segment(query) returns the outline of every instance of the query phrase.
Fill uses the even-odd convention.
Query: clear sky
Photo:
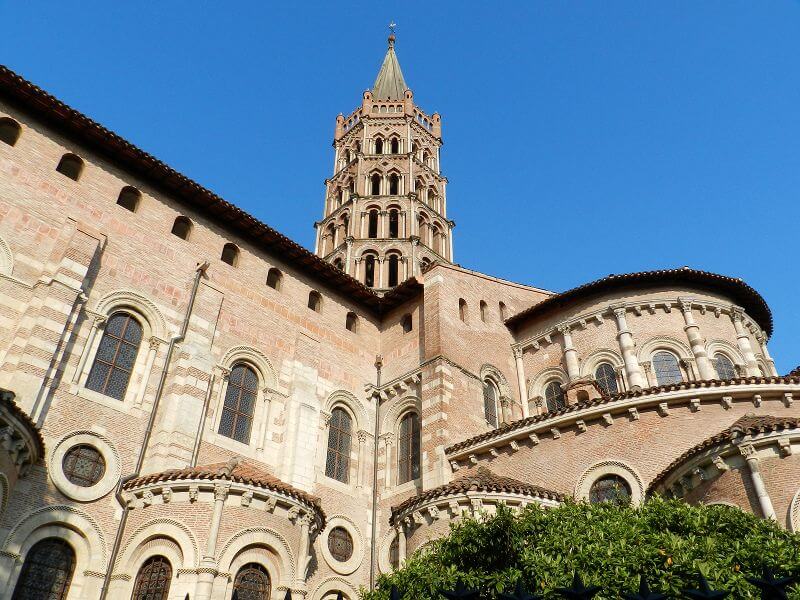
[[[800,162],[800,1],[536,2],[395,2],[105,2],[60,0],[3,3],[0,60],[40,86],[306,246],[313,249],[313,222],[322,215],[324,178],[331,174],[335,116],[353,110],[376,75],[386,47],[387,23],[397,21],[397,51],[406,79],[422,109],[443,114],[443,171],[448,177],[449,216],[456,221],[454,257],[460,265],[559,292],[609,274],[687,265],[744,279],[764,295],[776,318],[771,348],[781,373],[800,363],[798,243]]]

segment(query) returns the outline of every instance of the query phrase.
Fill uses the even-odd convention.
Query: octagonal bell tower
[[[378,291],[391,289],[435,260],[453,261],[452,230],[455,224],[447,218],[446,179],[440,173],[441,117],[437,112],[429,115],[415,105],[413,94],[406,84],[395,51],[395,37],[393,33],[388,39],[388,48],[373,88],[364,92],[361,106],[347,116],[337,116],[333,146],[335,150],[333,175],[325,181],[326,193],[323,219],[316,223],[316,254]]]

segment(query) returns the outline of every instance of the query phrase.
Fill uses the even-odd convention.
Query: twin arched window
[[[371,180],[371,195],[380,195],[381,179],[380,175],[376,173],[372,175]]]
[[[373,239],[378,237],[378,218],[379,214],[377,209],[369,210],[368,217],[368,237]]]
[[[658,385],[670,385],[680,383],[684,380],[680,369],[679,362],[676,356],[670,352],[666,351],[658,351],[653,356],[652,363]]]
[[[64,540],[57,538],[46,538],[36,543],[29,551],[24,561],[20,575],[14,590],[13,600],[23,600],[33,598],[51,600],[66,600],[75,566],[75,553],[72,547]]]
[[[377,138],[375,141],[375,153],[378,154],[383,154],[383,147],[384,143],[382,138]]]
[[[398,154],[399,152],[399,140],[396,138],[392,138],[390,141],[390,150],[391,154]]]
[[[132,595],[130,600],[167,600],[168,598],[172,575],[172,567],[169,561],[163,556],[156,555],[147,559],[140,568],[137,574]]]
[[[107,396],[120,400],[124,398],[132,373],[142,337],[142,328],[139,322],[128,313],[115,313],[108,319],[90,371],[86,383],[86,387]]]
[[[545,400],[548,412],[553,412],[564,409],[567,407],[565,394],[559,381],[552,381],[545,387]]]
[[[409,412],[401,419],[399,431],[398,450],[398,484],[402,484],[420,477],[420,419],[416,412]]]
[[[326,464],[326,476],[345,483],[349,482],[350,459],[352,435],[352,420],[349,414],[341,406],[333,409],[330,420]]]
[[[243,566],[238,572],[234,581],[233,589],[233,593],[238,595],[238,600],[269,600],[271,591],[271,583],[269,575],[266,569],[261,565],[257,563],[250,563]]]
[[[715,369],[720,380],[734,379],[737,375],[733,362],[724,354],[720,353],[716,353],[714,356],[713,363]]]
[[[616,372],[610,363],[602,363],[595,369],[595,380],[606,395],[612,395],[618,393],[618,386],[616,378]]]
[[[389,238],[395,239],[399,237],[399,212],[395,209],[391,209],[389,212]]]
[[[498,402],[499,394],[496,384],[491,379],[486,378],[483,383],[484,413],[487,423],[494,427],[498,427]]]
[[[257,394],[258,378],[254,370],[248,366],[241,364],[236,364],[231,371],[227,387],[219,425],[218,433],[245,444],[249,443],[255,406]]]

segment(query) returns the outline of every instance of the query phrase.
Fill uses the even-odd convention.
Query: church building
[[[10,70],[0,66],[0,598],[27,599],[231,600],[332,600],[339,594],[349,600],[449,530],[461,518],[493,513],[498,505],[554,507],[567,500],[643,502],[656,493],[696,504],[724,504],[800,532],[800,371],[780,376],[767,348],[774,322],[763,296],[740,279],[685,267],[609,276],[560,293],[505,280],[455,263],[455,223],[448,216],[447,179],[441,169],[443,118],[422,108],[400,69],[393,34],[373,87],[356,98],[356,108],[334,121],[332,170],[325,184],[313,253]]]

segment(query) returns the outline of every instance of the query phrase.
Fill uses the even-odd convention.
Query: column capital
[[[214,487],[214,497],[215,501],[222,501],[224,502],[227,498],[230,487],[230,484],[216,484]]]
[[[359,430],[357,433],[357,437],[360,445],[366,443],[368,435],[369,435],[367,431],[363,430]]]
[[[563,336],[569,335],[571,332],[571,325],[567,323],[562,323],[556,326],[556,330]]]
[[[731,317],[732,321],[739,321],[743,320],[744,310],[742,307],[735,305],[731,305],[730,309]]]
[[[683,312],[691,312],[694,303],[694,299],[690,297],[679,297],[678,302],[680,307]]]
[[[218,366],[219,371],[220,370],[222,379],[227,382],[229,378],[231,373],[231,369],[228,368],[223,366]]]
[[[149,347],[152,350],[157,350],[161,343],[161,340],[154,336],[153,336],[148,339]]]
[[[95,314],[94,317],[93,326],[102,329],[107,322],[108,316],[104,314]]]
[[[518,346],[514,346],[516,347],[512,347],[512,349],[513,355],[515,359],[521,359],[523,356],[523,352],[524,354],[523,348]]]
[[[393,445],[394,439],[394,435],[391,433],[385,433],[381,435],[380,434],[379,439],[383,442],[386,447],[391,447],[389,446]]]
[[[625,318],[626,314],[626,306],[617,304],[609,305],[609,310],[611,310],[617,319]]]
[[[320,415],[322,419],[323,423],[325,427],[328,427],[332,418],[332,413],[325,411],[320,411]]]

